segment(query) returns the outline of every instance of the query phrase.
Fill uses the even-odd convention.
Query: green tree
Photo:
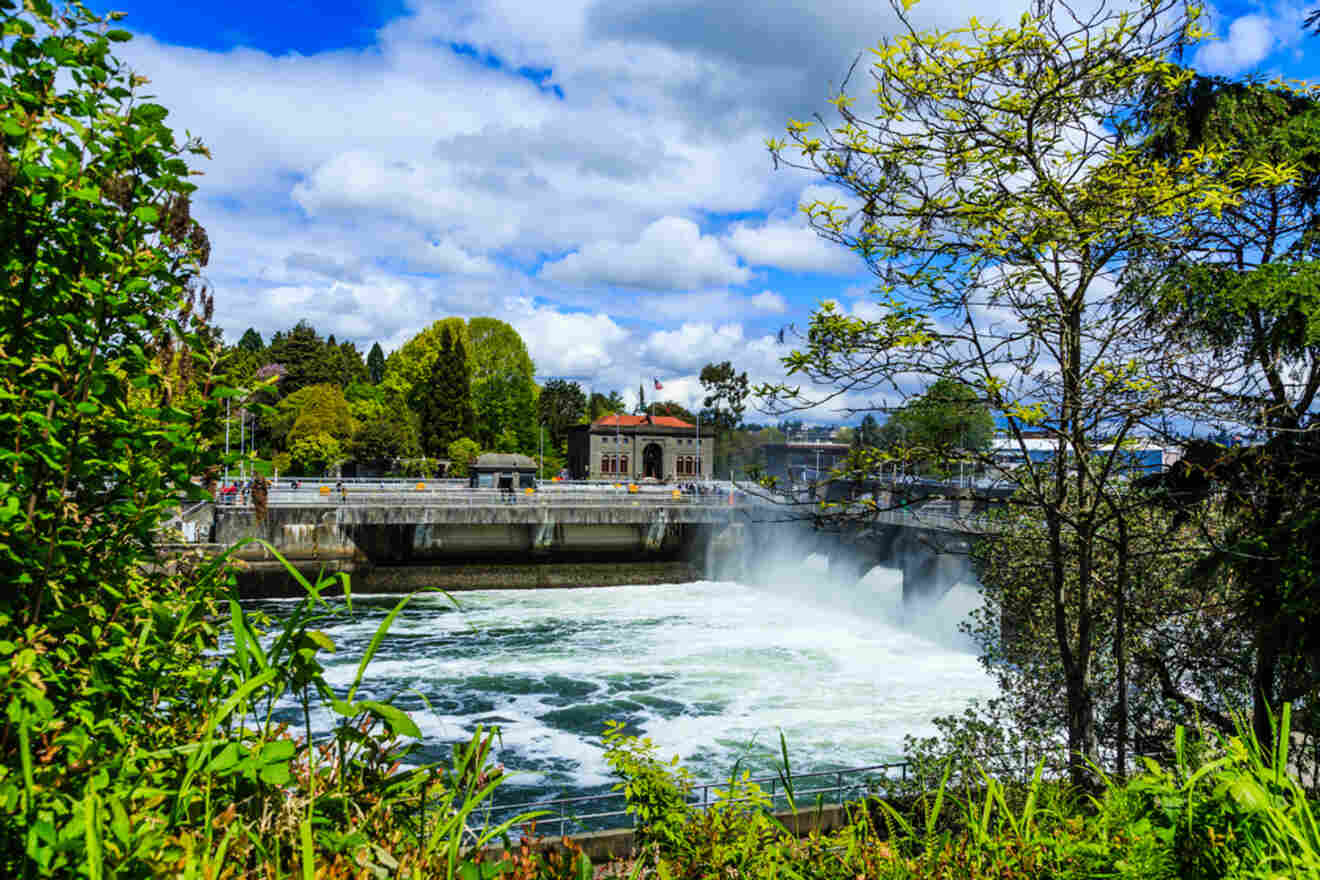
[[[949,459],[966,457],[966,453],[988,449],[994,436],[995,421],[988,408],[973,388],[954,380],[938,379],[922,394],[916,396],[891,414],[880,434],[886,447],[897,450],[904,458],[941,466],[941,470],[946,473]]]
[[[250,327],[244,333],[237,344],[237,347],[253,354],[260,354],[265,350],[265,345],[260,334],[255,329]]]
[[[370,350],[366,360],[366,364],[370,381],[374,384],[380,384],[384,378],[386,361],[379,342],[375,342]]]
[[[340,441],[336,438],[324,432],[298,434],[292,441],[288,451],[291,469],[298,473],[310,476],[328,475],[346,460]]]
[[[326,357],[325,343],[311,324],[305,320],[301,320],[287,332],[275,332],[265,356],[271,361],[281,363],[288,372],[281,382],[281,389],[287,395],[311,385],[324,384],[337,384],[340,377],[335,363]]]
[[[200,495],[188,479],[214,458],[196,440],[213,432],[218,421],[208,375],[190,375],[194,409],[175,408],[179,367],[211,363],[213,334],[206,325],[209,309],[180,314],[179,305],[194,297],[211,248],[205,232],[191,217],[187,156],[207,154],[199,141],[175,139],[162,106],[132,99],[138,83],[109,52],[110,41],[128,38],[124,31],[105,32],[98,19],[77,6],[57,19],[42,5],[16,14],[8,3],[0,9],[0,307],[0,381],[6,402],[0,414],[4,440],[0,463],[0,578],[6,585],[0,606],[8,621],[35,623],[46,609],[75,604],[89,592],[124,580],[148,554],[154,525],[180,494]],[[91,627],[83,610],[47,621],[56,640]],[[101,548],[92,556],[74,551],[87,545]],[[12,745],[14,731],[6,725],[2,739]]]
[[[350,406],[342,391],[333,384],[324,383],[305,387],[280,400],[267,420],[267,425],[271,439],[280,446],[288,449],[300,437],[323,433],[339,441],[347,440],[357,428]]]
[[[253,383],[257,370],[266,363],[263,351],[254,352],[240,345],[222,349],[219,353],[217,372],[224,374],[228,382],[236,386],[245,386]]]
[[[1292,89],[1282,82],[1235,81],[1194,75],[1176,83],[1154,85],[1143,109],[1154,130],[1148,142],[1148,155],[1178,173],[1180,153],[1225,143],[1246,159],[1268,167],[1288,166],[1292,175],[1256,177],[1219,210],[1190,212],[1175,219],[1194,247],[1172,256],[1154,252],[1128,282],[1132,297],[1149,305],[1149,319],[1173,337],[1194,340],[1204,351],[1204,361],[1180,373],[1203,381],[1203,393],[1193,416],[1231,426],[1234,433],[1263,434],[1267,452],[1251,458],[1205,463],[1229,505],[1207,501],[1199,513],[1215,522],[1226,515],[1234,526],[1197,576],[1214,574],[1238,586],[1236,612],[1250,621],[1252,724],[1261,743],[1271,742],[1270,716],[1315,687],[1318,643],[1307,620],[1320,611],[1309,536],[1320,513],[1320,480],[1313,475],[1314,435],[1320,431],[1317,402],[1320,391],[1320,271],[1317,267],[1320,179],[1320,107],[1306,89]],[[1195,693],[1174,688],[1169,699],[1193,701]]]
[[[450,464],[448,474],[457,477],[465,477],[469,475],[471,466],[476,460],[480,453],[480,446],[473,439],[463,437],[455,440],[449,444],[446,451]]]
[[[585,414],[587,402],[586,396],[578,383],[560,379],[550,379],[543,388],[537,402],[540,421],[546,428],[553,448],[558,450],[562,448],[567,436],[568,429],[579,422]]]
[[[732,440],[734,433],[741,424],[749,389],[747,374],[736,372],[729,360],[719,364],[709,363],[702,368],[699,379],[707,395],[703,398],[701,418],[704,433],[708,426],[715,439],[714,472],[718,474],[728,473],[736,456],[745,454],[745,450],[734,450]]]
[[[465,352],[470,350],[467,322],[462,318],[450,317],[437,320],[388,356],[382,382],[388,392],[409,401],[413,406],[418,398],[419,387],[429,382],[434,362],[439,354],[443,331],[448,329],[452,345],[454,340],[462,341]],[[472,367],[469,362],[464,365],[470,381]]]
[[[472,410],[471,393],[466,354],[462,339],[455,336],[447,325],[441,328],[440,347],[432,362],[430,381],[416,391],[417,397],[414,405],[419,415],[421,426],[420,434],[424,455],[442,457],[452,442],[473,433],[475,418]]]
[[[537,445],[538,415],[532,382],[521,373],[507,372],[489,375],[481,381],[473,384],[471,395],[475,419],[475,439],[484,448],[510,452],[535,453]],[[512,446],[506,450],[500,446]]]
[[[732,431],[741,425],[746,399],[750,390],[746,372],[738,374],[728,360],[719,364],[709,363],[702,368],[699,380],[706,393],[702,406],[710,412],[709,420],[722,432]]]
[[[364,421],[353,435],[349,450],[355,460],[361,462],[386,463],[396,459],[416,458],[421,454],[417,428],[409,413],[395,410],[381,412],[371,419]]]
[[[0,626],[7,710],[0,722],[0,874],[7,876],[73,876],[95,863],[125,876],[150,874],[158,846],[147,833],[132,839],[149,852],[107,853],[94,847],[129,824],[84,809],[93,797],[124,804],[139,818],[127,786],[151,779],[132,756],[142,747],[173,746],[161,733],[187,729],[197,681],[210,676],[187,643],[205,635],[178,614],[178,582],[161,574],[147,581],[161,522],[184,499],[206,497],[190,478],[221,464],[212,437],[224,408],[209,371],[218,348],[200,275],[211,250],[205,231],[190,217],[190,157],[207,154],[198,140],[177,138],[166,122],[167,110],[139,93],[143,83],[110,49],[131,36],[77,4],[53,13],[49,3],[0,3],[0,399]],[[164,683],[170,693],[161,706],[149,696]],[[176,822],[160,831],[161,838],[184,831]]]
[[[490,317],[474,317],[467,321],[473,386],[489,378],[515,376],[523,378],[529,385],[534,384],[535,368],[521,336],[506,322]]]
[[[612,413],[622,413],[626,411],[627,407],[626,403],[619,392],[615,390],[606,395],[599,392],[592,392],[587,415],[588,421],[592,422]]]
[[[366,382],[369,374],[361,353],[356,349],[356,344],[350,341],[336,345],[328,343],[326,355],[335,371],[337,385],[346,388],[351,384]]]
[[[638,403],[635,409],[635,414],[644,414],[647,410],[645,391],[643,383],[639,383],[639,396]]]
[[[974,389],[1006,426],[1025,458],[1025,431],[1045,431],[1055,446],[1049,461],[1029,461],[1015,473],[1020,501],[1045,522],[1054,646],[1063,668],[1071,776],[1085,785],[1088,761],[1097,761],[1094,668],[1098,589],[1094,568],[1102,522],[1118,515],[1112,487],[1123,478],[1123,448],[1131,432],[1197,396],[1194,383],[1165,381],[1195,348],[1151,328],[1118,290],[1135,254],[1157,249],[1167,259],[1188,246],[1172,218],[1235,201],[1238,180],[1262,175],[1287,178],[1287,169],[1249,161],[1230,180],[1211,171],[1233,159],[1231,150],[1213,144],[1186,156],[1175,171],[1145,158],[1140,103],[1154,82],[1176,87],[1190,76],[1168,57],[1201,33],[1171,1],[1145,0],[1133,8],[1081,18],[1062,3],[1042,2],[1013,26],[971,21],[957,36],[913,27],[904,5],[895,5],[901,35],[881,42],[872,62],[875,108],[856,114],[843,90],[834,102],[843,121],[814,136],[809,122],[789,122],[789,135],[804,166],[849,191],[857,208],[819,201],[803,207],[818,233],[861,254],[879,278],[877,318],[846,317],[828,303],[813,316],[805,349],[784,359],[789,373],[832,386],[831,396],[887,393],[912,376],[953,379]],[[809,402],[781,385],[763,389],[776,401]],[[786,161],[787,140],[769,143],[776,161]]]

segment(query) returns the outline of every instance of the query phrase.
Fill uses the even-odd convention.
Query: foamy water
[[[560,590],[467,592],[454,594],[459,606],[436,594],[417,599],[398,617],[368,673],[359,696],[395,697],[424,731],[425,759],[439,759],[480,724],[500,726],[503,742],[496,759],[522,772],[511,781],[535,794],[595,792],[611,781],[599,741],[606,719],[615,719],[654,739],[666,757],[677,754],[698,778],[717,779],[739,759],[756,771],[772,768],[783,731],[796,772],[871,764],[898,759],[905,734],[930,734],[932,716],[962,711],[970,698],[992,696],[995,688],[956,629],[978,600],[974,589],[960,584],[933,606],[904,611],[898,572],[877,568],[853,586],[832,586],[822,559],[813,559],[763,586],[717,581],[670,585]],[[340,649],[321,658],[336,689],[348,687],[372,633],[399,597],[357,597],[355,619],[322,626]],[[327,713],[317,712],[312,721],[322,731],[332,722]],[[290,706],[281,714],[300,727],[301,714]],[[278,615],[281,603],[257,603]]]

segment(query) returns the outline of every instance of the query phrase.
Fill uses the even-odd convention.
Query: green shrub
[[[678,756],[666,763],[657,757],[657,746],[649,739],[628,735],[623,723],[608,720],[603,738],[606,748],[604,757],[614,773],[623,780],[613,787],[624,794],[629,812],[635,819],[637,847],[643,849],[656,846],[663,852],[668,852],[682,844],[683,828],[690,814],[688,799],[693,785],[689,771],[678,764]]]

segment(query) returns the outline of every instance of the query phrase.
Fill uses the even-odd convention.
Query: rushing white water
[[[756,771],[772,767],[783,731],[795,772],[894,761],[906,734],[929,734],[932,716],[961,711],[969,699],[995,691],[956,627],[979,599],[974,589],[960,584],[935,605],[904,613],[898,572],[877,568],[855,585],[831,586],[824,562],[814,557],[794,572],[755,587],[729,582],[559,590],[469,592],[454,594],[460,609],[438,594],[418,598],[398,617],[369,670],[361,693],[379,698],[394,696],[422,728],[428,758],[439,758],[480,724],[500,726],[504,743],[496,758],[519,772],[511,784],[534,788],[536,794],[593,791],[611,781],[599,745],[605,719],[617,719],[655,740],[665,757],[677,754],[698,778],[719,778],[739,757]],[[399,597],[356,598],[356,618],[323,627],[339,646],[337,654],[322,656],[331,685],[347,688],[375,627]],[[330,718],[318,712],[313,724],[324,729]]]

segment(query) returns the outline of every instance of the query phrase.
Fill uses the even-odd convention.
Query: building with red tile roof
[[[680,481],[711,478],[714,448],[714,437],[703,433],[698,442],[698,426],[672,416],[635,415],[611,413],[588,425],[578,425],[570,429],[568,439],[568,467],[572,478],[614,481],[631,481],[649,479]]]

